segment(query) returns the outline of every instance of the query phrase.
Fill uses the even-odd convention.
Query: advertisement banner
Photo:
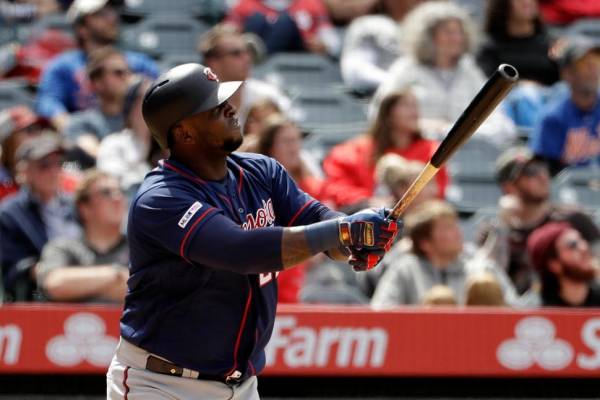
[[[397,308],[377,312],[363,307],[317,306],[285,306],[280,306],[267,354],[267,367],[264,374],[292,376],[390,376],[541,377],[600,377],[600,313],[596,310],[548,310],[520,311],[496,308],[472,308],[464,309],[442,308]],[[105,373],[118,341],[120,309],[112,307],[75,305],[5,305],[0,308],[0,373]]]

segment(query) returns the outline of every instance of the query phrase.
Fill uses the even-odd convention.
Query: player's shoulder
[[[147,174],[139,189],[133,201],[133,208],[141,206],[155,208],[170,208],[170,206],[176,206],[181,200],[185,202],[202,197],[202,191],[198,189],[198,184],[176,173],[159,168],[156,168]]]
[[[229,157],[230,161],[238,165],[245,170],[250,171],[260,172],[264,172],[271,171],[272,169],[277,167],[277,161],[270,157],[260,154],[255,153],[239,152],[233,152]]]

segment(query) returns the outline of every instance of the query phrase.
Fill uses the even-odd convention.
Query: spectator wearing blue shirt
[[[119,50],[111,46],[106,46],[93,50],[89,56],[86,70],[92,90],[98,101],[97,105],[85,110],[72,114],[64,131],[66,137],[95,160],[99,146],[101,140],[112,133],[121,131],[125,125],[123,110],[127,90],[132,76],[129,70],[126,58]]]
[[[555,103],[542,115],[532,134],[530,146],[537,157],[548,162],[552,172],[556,173],[566,166],[586,165],[594,160],[600,161],[600,100],[598,89],[600,82],[600,45],[592,40],[581,36],[575,36],[567,39],[560,52],[559,57],[563,78],[570,88],[570,92],[557,99]]]
[[[75,0],[67,12],[67,18],[72,22],[79,49],[64,53],[52,60],[44,71],[41,78],[36,106],[38,114],[51,120],[60,131],[65,127],[71,112],[87,109],[95,103],[95,97],[91,90],[85,67],[87,62],[88,55],[93,50],[99,47],[115,44],[118,40],[119,34],[119,27],[118,16],[108,0]],[[128,51],[124,53],[131,71],[155,78],[159,71],[155,62],[145,54]]]
[[[17,194],[5,200],[0,207],[0,262],[2,269],[3,283],[7,292],[16,300],[28,300],[33,297],[35,284],[33,280],[33,273],[43,247],[49,239],[60,237],[74,238],[81,234],[81,229],[76,220],[71,200],[62,193],[60,189],[64,149],[57,134],[48,133],[27,141],[20,145],[16,152],[17,166],[17,177],[22,186]]]

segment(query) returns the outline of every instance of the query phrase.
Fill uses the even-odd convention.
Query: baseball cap
[[[600,49],[600,42],[589,37],[581,35],[566,36],[559,45],[556,51],[556,60],[560,67],[563,68],[568,66],[577,61],[587,54],[590,51],[594,50],[599,51]]]
[[[195,63],[187,63],[176,66],[165,72],[154,81],[146,91],[142,106],[142,111],[144,119],[155,139],[163,149],[168,148],[168,138],[169,132],[174,125],[184,119],[219,106],[233,95],[242,85],[244,81],[234,81],[220,82],[218,78],[209,67]]]
[[[59,136],[51,133],[47,133],[24,142],[16,149],[15,157],[17,161],[36,161],[41,159],[50,154],[58,152],[60,153],[64,153],[65,149]]]
[[[75,0],[71,5],[68,10],[66,16],[68,21],[72,23],[76,22],[85,16],[93,14],[100,10],[109,3],[109,0]]]
[[[7,138],[11,134],[16,131],[22,130],[35,124],[45,124],[48,122],[34,113],[30,107],[23,105],[18,105],[5,109],[0,112],[0,142]]]
[[[495,169],[496,173],[496,178],[499,183],[510,181],[514,181],[521,173],[526,165],[534,159],[534,155],[526,146],[516,146],[508,149],[500,155],[496,161]]]
[[[527,242],[527,250],[530,260],[534,267],[540,270],[544,269],[548,260],[555,255],[554,247],[558,238],[566,231],[572,228],[570,224],[566,222],[549,222],[534,230],[529,236]]]

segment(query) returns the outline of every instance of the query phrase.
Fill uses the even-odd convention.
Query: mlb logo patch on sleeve
[[[198,202],[194,202],[190,207],[185,213],[183,217],[179,220],[178,224],[181,228],[185,228],[188,223],[191,219],[202,206],[202,203]]]

